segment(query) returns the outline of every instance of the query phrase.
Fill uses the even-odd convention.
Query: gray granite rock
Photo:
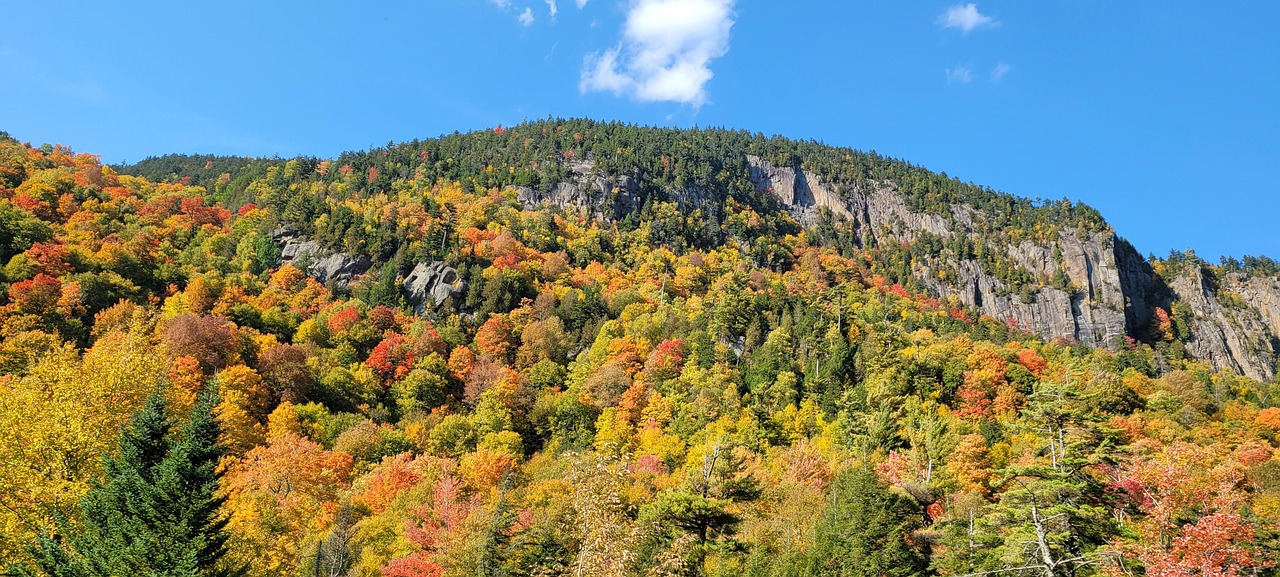
[[[1108,232],[1079,237],[1075,231],[1063,231],[1054,243],[1040,244],[1029,241],[1002,248],[1012,262],[1037,278],[1049,279],[1061,269],[1075,291],[1042,285],[1030,295],[1013,294],[1009,286],[983,269],[977,259],[936,259],[914,263],[917,276],[934,294],[942,298],[955,297],[962,304],[1050,339],[1067,338],[1095,346],[1115,346],[1127,332],[1125,301],[1117,266],[1114,234]],[[926,234],[948,239],[960,234],[969,235],[975,243],[982,242],[972,227],[977,216],[969,206],[952,206],[949,215],[916,212],[909,209],[891,183],[881,183],[865,188],[840,188],[805,170],[774,166],[762,158],[747,156],[748,170],[757,189],[774,195],[801,224],[815,224],[818,206],[827,208],[837,218],[852,223],[862,245],[889,242],[913,242]],[[959,278],[940,279],[939,272],[950,268]]]
[[[300,235],[295,231],[283,227],[273,232],[272,236],[280,243],[282,260],[286,263],[301,264],[308,275],[322,283],[333,281],[345,286],[349,284],[352,280],[368,271],[373,263],[369,257],[325,250],[316,242]]]
[[[1280,283],[1275,279],[1231,273],[1220,279],[1210,279],[1201,268],[1192,266],[1174,279],[1170,286],[1179,300],[1188,305],[1194,316],[1190,327],[1192,336],[1186,343],[1186,351],[1194,357],[1208,360],[1216,367],[1230,369],[1259,380],[1275,379],[1276,335],[1280,329]]]
[[[402,286],[407,298],[419,316],[435,311],[441,307],[451,304],[455,306],[461,305],[466,296],[466,284],[460,277],[456,270],[439,261],[418,263],[405,279]]]

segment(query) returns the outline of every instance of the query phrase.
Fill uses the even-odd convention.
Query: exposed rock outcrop
[[[467,287],[456,270],[438,261],[418,263],[405,279],[402,286],[406,297],[413,306],[418,315],[422,315],[436,311],[443,307],[458,306],[464,303]]]
[[[965,305],[1048,338],[1070,338],[1094,346],[1115,346],[1128,330],[1124,293],[1117,258],[1115,234],[1108,232],[1079,237],[1075,231],[1063,231],[1055,242],[1045,246],[1027,240],[1004,249],[1011,261],[1036,278],[1050,278],[1061,272],[1075,290],[1042,286],[1030,294],[1014,294],[1006,284],[987,271],[974,259],[938,261],[916,265],[917,276],[936,294],[942,297],[955,296]],[[856,187],[843,188],[825,183],[821,177],[803,169],[775,166],[757,156],[746,157],[753,182],[760,191],[774,195],[801,224],[815,224],[819,207],[829,209],[834,217],[851,221],[862,245],[892,241],[910,243],[927,234],[946,239],[967,234],[976,244],[984,241],[973,229],[975,216],[970,206],[951,206],[949,216],[911,211],[891,185],[883,183],[868,190]],[[959,278],[940,279],[938,274],[944,267],[953,270]],[[1134,326],[1142,320],[1135,313]]]
[[[1220,279],[1214,279],[1197,265],[1178,275],[1169,286],[1177,297],[1192,313],[1191,338],[1186,341],[1186,351],[1194,357],[1210,360],[1217,368],[1228,368],[1255,379],[1270,380],[1275,378],[1275,358],[1280,345],[1275,336],[1280,328],[1280,283],[1275,279],[1231,273]]]
[[[1174,298],[1194,312],[1185,349],[1194,357],[1210,361],[1218,369],[1230,369],[1258,380],[1274,380],[1280,343],[1280,280],[1231,272],[1222,279],[1208,279],[1199,267],[1178,277],[1168,287],[1153,272],[1149,263],[1111,230],[1090,233],[1064,229],[1054,242],[1043,244],[1027,241],[1001,248],[1014,264],[1039,279],[1066,278],[1066,287],[1041,285],[1029,294],[1011,294],[1010,288],[982,267],[976,259],[934,261],[916,266],[916,276],[938,296],[954,296],[968,306],[1048,338],[1070,338],[1091,346],[1116,347],[1124,336],[1140,336],[1147,326],[1154,306],[1168,308]],[[970,206],[952,205],[948,216],[911,212],[890,183],[881,183],[869,190],[834,187],[808,171],[787,167],[776,167],[759,157],[747,156],[749,171],[758,190],[774,195],[801,224],[815,224],[819,206],[852,223],[860,242],[915,242],[925,233],[946,239],[965,233],[975,242],[985,242],[974,230],[976,215]],[[941,280],[937,272],[944,267],[952,269],[959,278]]]
[[[372,266],[372,260],[365,256],[324,250],[318,243],[302,236],[295,230],[282,227],[273,232],[273,236],[281,246],[281,256],[285,263],[300,264],[305,273],[323,284],[332,281],[344,286],[349,284],[352,280],[368,271]]]
[[[747,158],[749,174],[757,189],[775,195],[801,223],[807,226],[815,223],[818,214],[817,209],[821,206],[831,210],[834,215],[848,219],[855,218],[851,206],[844,199],[837,188],[824,183],[820,177],[806,170],[800,170],[790,167],[775,167],[766,160],[748,154]]]
[[[572,180],[565,182],[560,182],[548,190],[540,191],[527,187],[516,187],[517,200],[530,210],[543,206],[553,206],[589,214],[596,218],[619,220],[639,207],[640,203],[638,175],[607,176],[596,173],[592,162],[588,161],[568,162]]]

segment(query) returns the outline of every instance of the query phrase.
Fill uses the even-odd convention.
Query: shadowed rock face
[[[595,173],[593,163],[588,160],[568,163],[572,179],[567,182],[560,182],[547,191],[538,191],[528,187],[516,187],[517,199],[530,211],[542,206],[553,206],[588,214],[594,217],[609,220],[620,220],[640,206],[639,181],[638,176],[624,175],[612,177]]]
[[[439,261],[419,263],[405,279],[402,286],[404,293],[419,315],[427,314],[443,307],[460,305],[465,299],[467,285],[460,277],[456,270]]]
[[[1188,306],[1194,317],[1191,322],[1191,338],[1185,341],[1187,352],[1197,358],[1210,359],[1216,367],[1232,369],[1247,376],[1262,380],[1275,379],[1275,357],[1279,343],[1275,336],[1280,333],[1280,282],[1273,278],[1230,273],[1221,278],[1213,278],[1199,267],[1190,267],[1170,283],[1170,288],[1179,300]]]

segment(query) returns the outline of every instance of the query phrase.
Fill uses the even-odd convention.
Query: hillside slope
[[[526,207],[549,206],[614,222],[652,217],[652,201],[673,201],[685,212],[697,211],[707,226],[701,231],[683,230],[661,241],[672,246],[713,246],[735,232],[721,230],[728,201],[748,204],[762,213],[808,228],[823,242],[836,247],[877,249],[890,257],[893,280],[961,304],[1047,339],[1061,338],[1113,349],[1123,345],[1126,337],[1155,345],[1165,354],[1194,356],[1258,380],[1273,380],[1280,343],[1280,293],[1273,273],[1248,267],[1179,266],[1177,276],[1155,274],[1152,263],[1115,232],[1094,209],[1067,201],[1032,201],[966,183],[873,153],[728,130],[675,130],[578,120],[550,120],[501,129],[453,135],[344,155],[332,163],[340,170],[316,172],[319,159],[294,159],[296,178],[342,183],[356,197],[391,188],[393,180],[411,177],[468,181],[476,186],[513,188]],[[269,161],[242,158],[170,156],[145,160],[122,171],[160,180],[182,179],[215,190],[233,203],[250,199],[249,184],[265,175]],[[1177,330],[1158,327],[1178,309]],[[304,224],[314,215],[296,210],[297,221]]]
[[[1189,253],[1149,262],[1136,256],[1088,206],[1020,200],[872,154],[723,130],[674,131],[577,121],[549,121],[387,147],[328,160],[167,157],[116,170],[60,145],[34,147],[0,135],[0,559],[10,573],[60,575],[119,553],[123,564],[154,572],[166,559],[119,542],[163,542],[171,536],[118,528],[155,526],[151,503],[100,516],[104,495],[180,495],[186,485],[167,474],[143,474],[167,445],[158,408],[136,419],[154,450],[135,450],[141,433],[119,434],[156,393],[180,420],[209,398],[218,424],[202,420],[202,469],[218,478],[220,500],[205,543],[225,540],[225,555],[176,560],[208,571],[244,567],[246,577],[325,574],[358,577],[576,576],[789,577],[797,575],[1265,575],[1280,559],[1280,388],[1191,357],[1244,359],[1267,333],[1278,264],[1259,257],[1210,266]],[[168,435],[176,454],[188,454],[190,433]]]

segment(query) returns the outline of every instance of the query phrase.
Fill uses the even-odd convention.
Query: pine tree
[[[160,521],[168,524],[169,530],[154,535],[164,548],[169,566],[183,568],[182,574],[192,574],[210,577],[230,577],[238,572],[219,567],[219,561],[225,555],[227,534],[223,531],[228,521],[219,514],[224,499],[217,495],[219,476],[217,467],[224,450],[219,442],[220,426],[212,414],[217,402],[216,396],[203,395],[182,431],[182,437],[161,465],[155,483],[157,499],[156,508],[161,512]]]
[[[1032,432],[1046,443],[1030,461],[1022,460],[998,470],[992,485],[1001,497],[969,521],[952,522],[951,554],[937,563],[935,568],[951,572],[1016,572],[1051,577],[1069,577],[1089,573],[1104,555],[1103,548],[1121,530],[1107,510],[1107,493],[1100,476],[1093,470],[1100,466],[1113,466],[1113,432],[1100,425],[1095,401],[1072,385],[1069,372],[1065,383],[1038,382],[1015,429]]]
[[[82,519],[79,528],[72,531],[65,521],[58,523],[63,535],[44,535],[30,548],[38,571],[53,577],[106,577],[126,575],[233,577],[242,572],[224,568],[220,562],[226,551],[225,519],[218,513],[223,500],[217,494],[219,476],[216,465],[222,454],[218,424],[211,413],[217,402],[215,395],[202,394],[177,440],[170,435],[174,426],[162,394],[153,394],[122,435],[118,455],[104,457],[104,479],[94,482],[81,502]]]

